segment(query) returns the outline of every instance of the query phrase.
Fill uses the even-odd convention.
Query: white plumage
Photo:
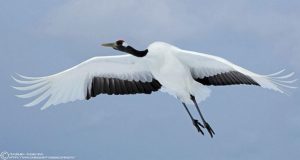
[[[237,71],[254,79],[261,87],[275,90],[284,93],[283,88],[295,88],[295,87],[287,85],[296,81],[296,80],[285,81],[295,73],[291,73],[283,76],[278,76],[285,70],[269,75],[260,75],[252,72],[233,64],[222,58],[206,54],[183,50],[169,44],[161,42],[154,42],[148,48],[149,52],[148,55],[142,58],[138,58],[131,55],[112,56],[100,57],[94,57],[71,68],[56,74],[44,77],[30,77],[19,75],[24,81],[13,77],[14,81],[27,86],[19,87],[13,87],[17,90],[31,92],[21,95],[17,95],[17,97],[24,98],[29,98],[38,96],[35,100],[25,106],[33,106],[38,104],[45,99],[49,98],[42,108],[44,109],[50,106],[77,100],[81,100],[85,99],[86,93],[86,89],[94,76],[98,76],[110,78],[118,78],[123,80],[149,82],[154,78],[163,84],[163,87],[187,102],[185,95],[176,94],[176,91],[181,93],[181,89],[187,89],[184,94],[188,94],[188,97],[194,86],[196,91],[207,90],[207,87],[197,83],[193,84],[191,77],[204,78],[231,71]],[[203,95],[199,99],[205,99],[207,95]],[[180,83],[181,81],[188,84]]]
[[[133,55],[127,55],[100,57],[94,57],[71,68],[53,75],[42,77],[28,77],[20,75],[18,79],[13,77],[14,80],[23,86],[13,88],[25,92],[25,94],[17,95],[17,97],[24,98],[34,98],[32,102],[24,105],[28,107],[33,106],[45,101],[44,106],[40,109],[45,109],[52,105],[79,100],[88,99],[101,93],[112,94],[123,94],[150,93],[157,90],[161,87],[166,91],[175,96],[184,103],[192,104],[191,95],[195,96],[200,101],[209,96],[210,92],[208,85],[252,84],[284,93],[284,88],[296,88],[290,85],[297,80],[288,80],[294,73],[283,75],[284,70],[268,75],[263,75],[257,74],[236,65],[222,58],[216,56],[184,50],[163,42],[155,42],[149,45],[144,56],[138,56],[139,52],[127,45],[118,42],[109,45],[115,49],[132,54]]]
[[[117,78],[132,81],[132,80],[146,82],[152,80],[152,75],[141,62],[138,61],[138,58],[130,55],[124,55],[120,56],[116,56],[98,57],[92,58],[75,66],[71,68],[56,74],[44,77],[30,77],[18,75],[25,80],[20,80],[13,77],[13,78],[17,83],[28,85],[24,87],[14,87],[15,89],[23,91],[29,91],[31,92],[21,95],[17,95],[17,97],[24,98],[29,98],[37,96],[34,101],[24,106],[28,107],[33,106],[38,104],[45,99],[49,98],[46,102],[41,109],[45,109],[51,105],[55,105],[72,101],[85,99],[86,93],[86,88],[90,86],[92,78],[96,76],[100,76],[110,78]]]

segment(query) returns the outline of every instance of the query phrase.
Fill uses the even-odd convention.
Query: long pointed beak
[[[105,43],[100,45],[103,45],[101,46],[108,47],[114,47],[115,45],[115,43]]]

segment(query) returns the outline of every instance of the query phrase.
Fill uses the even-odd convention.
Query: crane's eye
[[[124,41],[123,40],[120,40],[116,41],[116,43],[119,47],[120,46],[122,45]]]
[[[117,46],[127,47],[129,45],[123,40],[119,40],[115,42]]]

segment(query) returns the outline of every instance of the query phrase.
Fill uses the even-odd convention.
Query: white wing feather
[[[261,86],[261,87],[274,90],[279,92],[284,93],[284,88],[298,88],[290,85],[291,84],[297,81],[297,79],[289,80],[285,79],[291,78],[294,74],[293,72],[286,75],[280,75],[286,70],[282,70],[276,73],[271,74],[267,75],[263,75],[257,74],[241,67],[234,64],[220,57],[215,56],[197,52],[189,51],[178,49],[177,56],[181,61],[190,67],[191,71],[195,75],[199,78],[210,77],[218,74],[225,73],[231,71],[237,71],[245,75],[249,76]]]
[[[29,77],[17,74],[22,80],[12,77],[16,82],[26,86],[12,87],[18,90],[28,92],[21,95],[17,95],[17,97],[24,98],[29,98],[36,97],[32,102],[25,105],[27,107],[33,106],[45,101],[45,103],[41,109],[45,109],[52,105],[55,105],[72,101],[85,99],[87,88],[89,84],[94,76],[98,76],[110,78],[117,78],[125,80],[133,80],[145,82],[151,82],[153,77],[151,73],[145,68],[141,59],[134,57],[130,55],[124,55],[120,56],[95,57],[81,63],[71,68],[56,74],[44,77]]]

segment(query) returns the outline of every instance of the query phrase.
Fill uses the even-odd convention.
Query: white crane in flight
[[[197,52],[184,50],[164,42],[155,42],[149,45],[146,50],[139,51],[132,47],[122,40],[115,41],[117,42],[103,44],[103,46],[112,47],[113,49],[128,53],[127,55],[96,57],[90,59],[62,72],[48,76],[42,77],[31,77],[23,76],[18,74],[19,78],[12,78],[17,82],[24,86],[14,87],[14,88],[28,93],[16,96],[22,98],[30,98],[35,97],[33,101],[25,106],[34,106],[45,100],[44,106],[40,109],[45,109],[50,106],[77,100],[87,100],[100,94],[117,95],[140,94],[149,94],[155,91],[162,89],[175,96],[182,103],[198,132],[204,134],[201,128],[206,129],[212,138],[215,133],[204,118],[197,103],[206,99],[210,94],[210,89],[207,87],[211,85],[217,86],[224,85],[236,85],[240,84],[253,85],[274,90],[279,92],[284,93],[283,88],[297,88],[291,85],[298,79],[289,80],[294,73],[283,75],[284,70],[268,75],[263,75],[257,74],[236,65],[222,58],[215,56]],[[191,104],[195,106],[200,116],[202,123],[193,117],[186,104]]]

